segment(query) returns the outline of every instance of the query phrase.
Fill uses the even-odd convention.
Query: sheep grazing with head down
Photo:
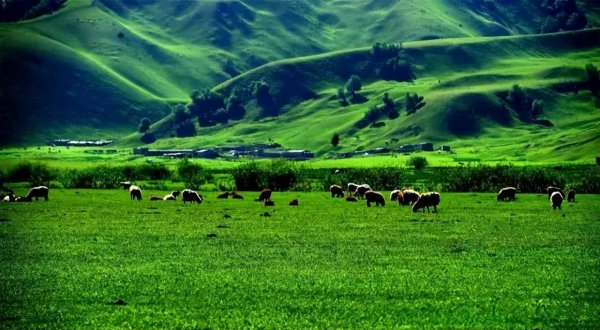
[[[392,201],[392,202],[397,200],[397,195],[401,193],[401,191],[397,189],[396,189],[392,191],[391,190],[390,197],[390,201]]]
[[[365,197],[365,193],[372,190],[370,186],[367,184],[364,184],[360,185],[356,188],[355,195],[359,197],[359,198],[363,198]]]
[[[344,198],[344,193],[343,188],[337,185],[331,185],[330,188],[331,197],[334,198]]]
[[[571,189],[571,191],[570,189],[567,195],[567,201],[570,202],[575,202],[575,196],[576,192],[575,189]]]
[[[195,191],[190,189],[184,189],[181,193],[182,199],[184,203],[188,202],[201,204],[203,201],[203,199],[201,195]]]
[[[263,189],[260,193],[259,197],[257,201],[262,202],[269,200],[270,200],[272,192],[270,189]]]
[[[432,206],[434,210],[434,213],[437,213],[437,206],[439,205],[440,201],[440,197],[439,193],[435,192],[429,192],[421,195],[419,199],[413,204],[412,211],[416,213],[419,209],[423,209],[423,212],[425,212],[425,208],[427,208],[428,213],[430,212],[429,207]]]
[[[42,198],[46,201],[48,201],[48,196],[49,188],[45,186],[36,186],[38,187],[31,188],[28,193],[25,197],[26,199],[31,200],[34,198],[38,201],[38,198]]]
[[[562,194],[558,191],[554,191],[556,192],[553,192],[550,198],[551,202],[551,205],[555,211],[556,208],[561,209],[561,206],[564,199]]]
[[[515,201],[516,199],[516,188],[512,187],[505,187],[500,190],[497,196],[497,201]]]
[[[365,192],[365,195],[367,207],[371,207],[371,203],[375,203],[376,206],[385,206],[385,199],[383,195],[381,193],[369,190],[370,191]]]
[[[421,196],[417,191],[410,189],[404,189],[402,190],[403,198],[402,205],[414,205]]]
[[[347,186],[348,193],[352,194],[356,192],[356,190],[359,185],[354,183],[348,183]]]
[[[141,201],[142,199],[142,193],[141,189],[138,186],[132,185],[129,188],[129,192],[131,200],[138,199],[136,200]]]
[[[548,198],[550,199],[552,194],[555,192],[559,192],[564,200],[566,196],[562,189],[558,187],[549,186],[546,190],[547,190]]]

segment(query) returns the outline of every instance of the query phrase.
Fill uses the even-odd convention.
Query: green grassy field
[[[130,201],[126,190],[51,190],[49,202],[0,203],[0,328],[333,328],[595,328],[600,322],[600,196],[579,194],[575,203],[564,203],[562,211],[553,211],[544,195],[518,195],[517,203],[497,203],[493,194],[443,194],[438,214],[414,213],[393,203],[381,208],[367,208],[362,202],[354,204],[332,198],[326,193],[273,193],[276,207],[267,208],[252,200],[258,193],[244,191],[245,200],[216,200],[216,193],[208,193],[203,205],[147,201],[149,195],[163,195],[167,192],[144,191],[145,201]],[[291,198],[299,198],[299,207],[286,206]]]

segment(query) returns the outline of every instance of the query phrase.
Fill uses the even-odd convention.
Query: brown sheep
[[[141,190],[138,186],[132,185],[129,188],[129,192],[131,200],[138,199],[136,200],[141,201],[142,199],[142,194]]]
[[[557,191],[553,192],[550,198],[552,207],[553,207],[554,211],[556,208],[561,209],[561,206],[564,198],[560,191]]]
[[[358,200],[355,196],[349,195],[348,195],[345,200],[348,202],[357,202]]]
[[[371,188],[368,184],[363,184],[361,185],[360,185],[356,188],[355,195],[359,197],[360,198],[364,198],[366,192],[373,190]]]
[[[244,199],[244,197],[236,192],[231,192],[231,198],[236,199]]]
[[[269,199],[264,201],[264,206],[275,206],[275,205],[274,201],[273,201]]]
[[[437,213],[437,205],[439,205],[440,201],[440,197],[439,193],[435,192],[429,192],[421,195],[417,202],[413,204],[412,211],[415,212],[422,208],[424,213],[426,207],[429,214],[429,211],[430,213],[429,206],[433,206],[434,212],[435,213]]]
[[[190,189],[184,189],[181,193],[184,204],[187,202],[191,202],[192,203],[196,202],[200,205],[203,201],[203,199],[201,195],[195,191]]]
[[[270,199],[272,192],[270,189],[265,189],[261,191],[258,200],[259,202],[263,202],[269,200],[271,200]]]
[[[343,188],[337,185],[331,185],[330,188],[330,190],[332,198],[344,198],[344,193]]]
[[[365,192],[365,196],[367,203],[367,207],[371,207],[371,202],[375,203],[376,206],[385,206],[385,199],[383,195],[381,193],[369,190]]]
[[[229,192],[225,192],[217,196],[217,199],[228,199],[230,195],[230,193]]]
[[[500,190],[497,196],[497,201],[515,201],[516,199],[516,188],[512,187],[505,187]]]
[[[421,196],[417,191],[410,189],[404,189],[402,190],[403,198],[402,205],[414,205],[420,197]]]
[[[38,201],[38,198],[44,198],[45,201],[48,201],[48,194],[49,190],[48,187],[44,186],[39,186],[37,187],[31,188],[28,193],[25,197],[26,199],[31,200],[34,198]]]
[[[298,199],[294,199],[289,202],[289,206],[298,206],[299,204]]]
[[[575,197],[576,191],[573,189],[569,190],[569,191],[567,195],[567,201],[570,202],[575,202]]]
[[[552,194],[555,192],[559,192],[564,200],[566,196],[562,189],[558,187],[549,186],[546,190],[547,190],[548,198],[550,199]]]

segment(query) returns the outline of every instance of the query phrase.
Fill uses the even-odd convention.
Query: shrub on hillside
[[[207,180],[207,176],[200,165],[193,163],[187,159],[185,159],[178,163],[177,168],[178,179],[184,182],[186,188],[199,189],[200,185],[204,184]]]
[[[426,157],[418,156],[413,156],[407,161],[407,165],[410,166],[414,167],[417,170],[421,170],[425,168],[428,164]]]

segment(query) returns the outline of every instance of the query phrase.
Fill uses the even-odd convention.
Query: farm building
[[[441,147],[440,145],[440,150],[442,151],[449,152],[451,151],[451,147],[448,145],[442,145]]]
[[[429,142],[423,142],[416,145],[418,146],[418,150],[427,151],[433,151],[433,143]]]

